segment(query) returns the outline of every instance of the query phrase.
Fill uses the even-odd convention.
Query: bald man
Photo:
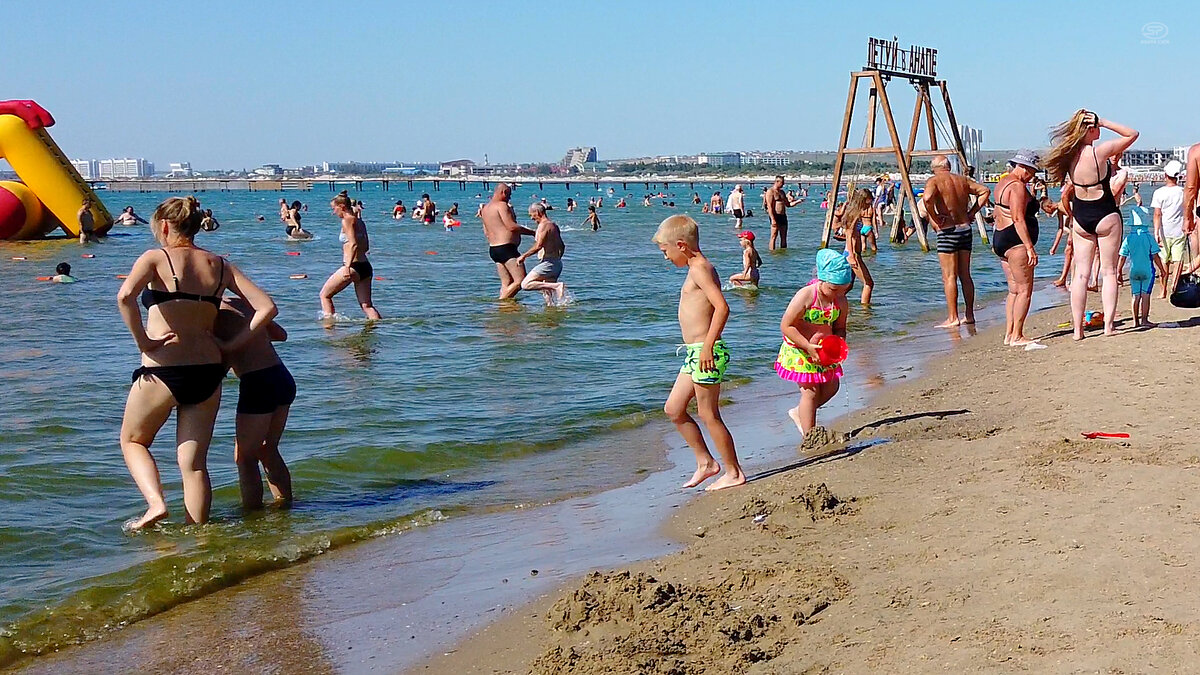
[[[501,300],[513,298],[521,289],[521,284],[526,275],[524,264],[519,260],[520,254],[519,247],[521,234],[536,235],[535,231],[517,224],[515,214],[510,204],[511,188],[508,184],[502,183],[497,185],[492,198],[481,210],[484,232],[489,244],[489,255],[496,265],[501,287],[499,296]]]
[[[927,181],[919,206],[924,206],[921,216],[927,218],[937,233],[937,249],[948,313],[945,321],[936,327],[951,327],[975,323],[974,310],[975,291],[970,269],[973,223],[976,213],[989,201],[990,193],[988,188],[964,176],[951,173],[948,159],[944,156],[936,156],[932,162],[933,176]],[[960,319],[958,312],[958,294],[960,284],[965,306],[964,316]],[[974,203],[969,199],[975,197]]]

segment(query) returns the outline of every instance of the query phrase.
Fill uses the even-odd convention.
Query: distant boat
[[[92,190],[105,190],[109,189],[107,183],[96,183],[92,185]]]

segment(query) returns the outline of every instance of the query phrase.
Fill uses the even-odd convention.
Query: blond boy
[[[709,451],[697,422],[688,414],[688,405],[694,397],[697,404],[697,413],[710,435],[726,471],[707,490],[718,490],[743,484],[746,480],[737,459],[733,439],[719,412],[720,387],[730,355],[720,336],[729,315],[729,309],[721,291],[721,281],[713,265],[700,251],[698,227],[694,220],[684,215],[675,215],[663,220],[652,240],[675,267],[688,267],[688,274],[682,288],[678,310],[678,318],[687,355],[663,409],[696,455],[697,471],[683,487],[692,488],[720,473],[722,468]]]

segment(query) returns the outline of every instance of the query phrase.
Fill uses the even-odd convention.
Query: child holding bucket
[[[781,323],[784,340],[774,366],[780,378],[799,385],[801,395],[799,405],[787,412],[803,436],[815,425],[817,410],[831,399],[838,392],[842,373],[841,362],[845,357],[846,318],[848,307],[846,295],[853,283],[851,266],[844,256],[830,249],[823,249],[817,252],[817,279],[797,292],[785,310]]]

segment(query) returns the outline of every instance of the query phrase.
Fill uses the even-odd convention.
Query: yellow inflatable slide
[[[32,100],[0,101],[0,156],[7,161],[22,183],[0,182],[0,239],[34,239],[43,237],[59,227],[75,238],[80,235],[79,212],[85,200],[90,201],[95,233],[104,234],[112,227],[113,219],[101,201],[62,152],[45,129],[55,123],[50,114]]]

